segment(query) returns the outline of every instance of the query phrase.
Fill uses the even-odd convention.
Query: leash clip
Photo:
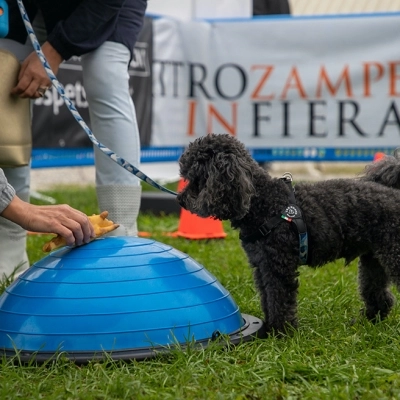
[[[281,179],[287,182],[292,182],[293,180],[292,174],[290,172],[286,172],[282,175]]]

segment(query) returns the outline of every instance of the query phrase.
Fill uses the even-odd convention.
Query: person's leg
[[[140,142],[139,133],[134,106],[129,90],[129,81],[128,66],[130,58],[130,52],[124,45],[113,42],[107,42],[91,53],[82,56],[83,80],[89,106],[91,126],[93,133],[100,142],[133,165],[139,168],[140,156]],[[96,178],[96,188],[100,211],[108,210],[109,218],[115,222],[121,224],[120,228],[113,232],[116,235],[137,236],[137,217],[140,209],[141,191],[140,180],[120,166],[94,146],[95,154]]]
[[[29,262],[26,250],[26,231],[18,225],[1,217],[0,218],[0,280],[5,276],[10,277],[14,272],[18,274],[29,268]],[[30,169],[30,165],[25,167],[9,168],[3,169],[9,182],[14,188],[18,196],[23,200],[29,202]]]
[[[26,239],[27,235],[26,231],[17,225],[1,217],[0,218],[0,280],[5,276],[8,277],[14,273],[18,275],[29,267],[29,262],[26,250]],[[3,168],[5,174],[9,182],[14,188],[18,196],[25,201],[29,202],[30,192],[30,166],[25,167],[9,168]],[[0,48],[5,49],[11,52],[22,62],[33,50],[29,37],[25,44],[21,44],[14,40],[8,39],[0,39]],[[46,32],[43,19],[41,13],[34,12],[33,28],[39,41],[42,43],[46,40]]]
[[[26,231],[19,226],[1,217],[0,218],[0,278],[9,277],[14,273],[18,274],[29,268],[29,262],[26,251]],[[14,188],[18,196],[25,201],[29,201],[30,173],[30,166],[25,167],[9,168],[3,168],[5,174],[9,182]],[[21,61],[33,50],[31,46],[20,44],[12,40],[4,39],[0,39],[0,48],[5,49],[11,52]]]

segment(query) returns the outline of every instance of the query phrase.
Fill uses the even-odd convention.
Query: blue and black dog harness
[[[299,260],[301,265],[307,264],[308,254],[308,240],[307,227],[300,208],[296,205],[295,192],[292,182],[292,175],[289,173],[285,173],[281,179],[286,184],[287,184],[290,190],[289,199],[289,205],[283,210],[281,214],[273,217],[259,227],[255,233],[247,236],[240,235],[240,239],[244,242],[254,242],[266,236],[284,220],[290,223],[294,226],[299,237]]]

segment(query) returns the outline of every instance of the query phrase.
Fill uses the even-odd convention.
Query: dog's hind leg
[[[389,313],[394,303],[394,295],[389,291],[390,279],[386,270],[376,258],[375,258],[372,253],[360,256],[359,263],[359,283],[360,293],[365,305],[364,315],[371,321],[375,321],[377,317],[384,319]]]

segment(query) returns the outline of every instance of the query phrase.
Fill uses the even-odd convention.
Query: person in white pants
[[[127,161],[138,167],[140,159],[140,144],[139,133],[134,106],[129,91],[128,67],[132,56],[133,48],[142,25],[148,0],[66,0],[50,2],[46,0],[37,0],[25,4],[29,18],[34,21],[33,26],[42,43],[42,50],[53,72],[57,74],[60,64],[74,55],[81,56],[83,71],[83,82],[88,100],[92,130],[97,139]],[[95,147],[96,188],[99,208],[109,212],[109,218],[121,226],[110,234],[137,236],[137,217],[140,209],[141,189],[140,181],[132,174],[125,170]],[[25,251],[26,241],[26,232],[17,226],[10,228],[10,222],[0,217],[0,273],[8,273],[20,264],[20,270],[28,268],[28,264]],[[21,97],[35,99],[44,96],[45,91],[51,87],[51,82],[31,46],[28,57],[18,57],[23,60],[19,80],[12,93]],[[0,39],[0,47],[13,51],[22,44],[27,44],[27,34],[15,0],[7,0],[9,11],[9,35],[4,39]],[[11,168],[4,169],[5,175],[20,197],[27,201],[29,197],[29,167]]]
[[[130,57],[130,52],[125,46],[119,43],[105,42],[97,50],[82,56],[83,77],[89,108],[90,118],[93,132],[99,141],[136,167],[140,165],[140,144],[139,133],[134,106],[129,91],[129,77],[127,67]],[[117,230],[112,232],[113,235],[137,236],[137,218],[140,206],[141,192],[140,180],[113,161],[94,145],[96,172],[96,190],[100,209],[109,211],[110,218],[121,225]],[[104,85],[104,77],[108,78],[112,85]]]

